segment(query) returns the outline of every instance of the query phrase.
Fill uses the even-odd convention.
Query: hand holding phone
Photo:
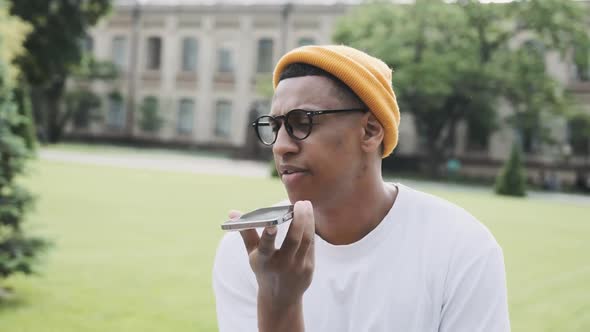
[[[274,245],[278,230],[276,226],[266,227],[260,235],[253,228],[240,231],[248,256],[249,262],[258,284],[258,323],[261,331],[280,331],[300,326],[296,323],[303,323],[302,299],[304,293],[311,283],[315,264],[314,244],[315,226],[313,207],[310,201],[299,201],[292,208],[293,218],[279,248]],[[230,213],[230,218],[238,217],[240,212],[234,211]]]

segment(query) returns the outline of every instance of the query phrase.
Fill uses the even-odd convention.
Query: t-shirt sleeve
[[[249,265],[247,252],[240,235],[236,232],[226,233],[219,246],[215,259],[213,270],[213,288],[215,293],[218,328],[220,332],[229,332],[238,331],[251,332],[258,331],[257,324],[257,291],[255,277]]]
[[[459,251],[450,264],[443,297],[443,304],[439,332],[501,332],[510,331],[510,327],[507,302],[507,296],[505,270],[502,250],[489,233],[485,238],[472,238],[476,241],[473,246],[459,246]]]

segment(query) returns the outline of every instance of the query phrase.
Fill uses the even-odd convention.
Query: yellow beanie
[[[392,70],[382,61],[363,52],[353,48],[341,45],[311,45],[297,48],[284,55],[275,66],[273,77],[273,87],[277,87],[281,73],[289,64],[298,63],[305,63],[320,68],[336,77],[349,87],[367,106],[384,128],[385,132],[383,141],[384,149],[382,158],[389,156],[397,145],[398,139],[398,129],[400,121],[400,114],[395,94],[392,88]]]

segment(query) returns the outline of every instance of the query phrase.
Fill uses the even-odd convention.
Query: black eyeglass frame
[[[347,112],[368,112],[368,109],[364,108],[352,108],[350,109],[322,110],[317,110],[313,111],[301,109],[295,109],[291,110],[284,115],[276,116],[265,115],[259,117],[253,122],[251,124],[255,131],[260,142],[268,146],[272,146],[276,141],[280,127],[284,124],[288,134],[292,138],[301,141],[307,138],[311,134],[314,123],[313,120],[314,116],[329,114]],[[289,116],[296,113],[293,112],[304,112],[309,120],[309,128],[307,133],[304,137],[300,138],[294,135],[292,126],[289,123]],[[266,125],[270,126],[270,121],[265,123],[259,123],[262,118],[269,118],[279,122],[280,125],[274,135],[274,140],[270,143],[266,143],[262,138],[257,127]]]

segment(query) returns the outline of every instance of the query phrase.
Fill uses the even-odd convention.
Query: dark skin
[[[302,299],[313,278],[314,262],[314,233],[318,235],[331,244],[340,245],[353,243],[361,239],[370,232],[380,223],[391,208],[397,195],[397,189],[384,183],[382,178],[380,146],[384,136],[384,129],[371,112],[365,113],[347,113],[323,115],[315,118],[311,135],[302,141],[291,138],[282,125],[272,150],[278,171],[291,170],[298,174],[280,175],[291,202],[295,203],[293,219],[281,248],[275,248],[276,227],[266,228],[260,237],[254,229],[240,232],[249,255],[250,264],[258,282],[258,319],[260,331],[304,331]],[[357,108],[362,106],[357,100],[338,93],[338,88],[330,79],[319,76],[306,76],[282,80],[278,85],[273,99],[271,115],[282,115],[293,109],[319,110]],[[233,210],[229,218],[236,218],[241,214]]]

